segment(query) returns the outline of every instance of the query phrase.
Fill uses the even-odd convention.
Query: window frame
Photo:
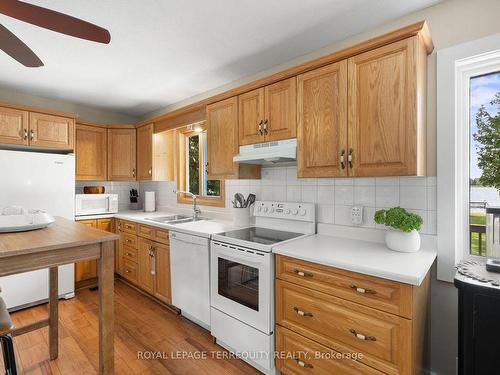
[[[437,169],[438,181],[437,185],[438,213],[438,246],[437,279],[452,282],[455,274],[454,266],[463,259],[484,260],[484,257],[470,254],[469,224],[470,162],[470,78],[494,72],[500,70],[500,33],[491,36],[465,43],[438,51],[437,56]]]
[[[177,147],[176,146],[177,161],[176,165],[177,169],[177,189],[180,190],[187,191],[187,187],[186,178],[187,174],[186,157],[187,150],[186,145],[186,138],[195,135],[200,135],[200,142],[202,132],[206,130],[206,126],[203,122],[202,124],[196,124],[196,127],[202,131],[196,131],[193,129],[193,125],[189,125],[184,128],[177,129],[177,135],[176,139]],[[216,197],[211,196],[197,195],[197,204],[202,206],[225,207],[225,181],[221,179],[220,188],[220,196]],[[205,148],[201,141],[199,145],[200,161],[200,191],[202,191],[203,168],[205,167],[203,164],[203,155]],[[177,203],[186,204],[192,204],[192,198],[185,194],[177,194]]]

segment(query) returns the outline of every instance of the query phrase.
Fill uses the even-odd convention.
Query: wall
[[[28,94],[0,87],[0,101],[16,104],[20,104],[30,106],[58,111],[68,112],[77,114],[79,118],[100,123],[134,123],[138,120],[132,117],[113,112],[106,111],[96,108],[60,100],[47,98]]]

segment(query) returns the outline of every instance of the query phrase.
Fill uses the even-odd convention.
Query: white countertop
[[[164,224],[145,219],[147,218],[176,215],[176,213],[164,211],[146,212],[137,210],[139,211],[125,211],[114,214],[98,215],[92,215],[76,217],[75,220],[84,220],[108,218],[116,218],[140,223],[148,225],[167,229],[173,231],[196,235],[207,238],[211,237],[211,234],[223,232],[229,230],[236,229],[235,225],[229,221],[224,221],[216,219],[210,219],[172,225]]]
[[[389,250],[384,243],[364,241],[356,239],[338,237],[317,234],[296,240],[272,248],[274,253],[333,267],[418,286],[421,284],[437,256],[435,249],[422,247],[417,253],[402,253]]]

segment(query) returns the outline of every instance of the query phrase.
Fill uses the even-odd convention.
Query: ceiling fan
[[[83,39],[105,44],[109,44],[111,37],[109,31],[93,24],[65,14],[34,5],[17,0],[0,0],[0,13],[25,22],[60,33]],[[26,67],[40,67],[44,65],[38,56],[22,41],[0,23],[0,49]]]

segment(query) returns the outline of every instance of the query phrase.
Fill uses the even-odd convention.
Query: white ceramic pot
[[[388,248],[395,251],[404,252],[416,252],[420,249],[421,241],[420,235],[418,231],[414,230],[410,232],[406,232],[399,230],[390,228],[386,231],[385,238],[386,244]]]
[[[250,225],[250,207],[242,208],[237,208],[233,207],[232,209],[233,221],[234,225],[237,226],[241,227],[245,227]]]

